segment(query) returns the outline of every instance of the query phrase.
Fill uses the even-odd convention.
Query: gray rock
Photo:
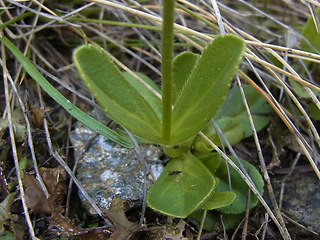
[[[295,174],[286,179],[285,184],[282,206],[282,210],[287,216],[311,230],[320,233],[320,187],[319,180],[314,173],[311,172],[307,174]],[[272,180],[274,189],[276,196],[280,196],[279,195],[282,179],[278,178]]]
[[[108,209],[113,198],[117,196],[125,200],[141,200],[143,197],[145,184],[148,189],[151,185],[160,174],[163,168],[162,164],[159,164],[159,158],[162,154],[160,147],[152,145],[141,145],[140,148],[143,156],[143,160],[137,158],[137,155],[134,149],[125,148],[107,139],[100,135],[94,137],[95,133],[77,122],[77,125],[70,137],[72,143],[75,151],[75,156],[78,161],[76,176],[90,196],[94,199],[98,206],[104,209]],[[90,207],[89,208],[90,211],[94,212]],[[85,201],[82,202],[86,205]]]

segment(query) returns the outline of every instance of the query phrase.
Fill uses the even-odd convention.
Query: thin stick
[[[113,218],[106,213],[103,213],[96,203],[94,201],[84,189],[81,184],[75,176],[74,173],[64,161],[60,156],[58,153],[53,150],[52,143],[49,130],[48,123],[46,118],[43,118],[43,124],[47,142],[48,148],[50,154],[64,169],[69,175],[72,180],[84,196],[84,197],[93,208],[99,216],[103,218],[107,224],[111,225],[114,221]],[[41,107],[45,108],[44,102],[43,101],[41,92],[38,86],[38,93],[40,100]]]
[[[40,185],[42,190],[44,193],[46,198],[48,199],[50,195],[41,176],[37,162],[34,146],[33,141],[32,135],[31,131],[32,131],[30,123],[26,111],[23,101],[21,98],[15,85],[18,81],[22,67],[21,65],[20,65],[16,74],[15,80],[13,80],[9,74],[7,76],[9,80],[12,87],[12,91],[16,94],[20,107],[23,113],[25,124],[26,122],[26,128],[28,144],[35,171],[36,175],[36,178]],[[33,36],[31,35],[29,39],[27,41],[25,48],[24,55],[26,55],[32,40]],[[36,15],[32,25],[36,26],[39,17],[40,16]],[[40,12],[40,7],[39,10]]]
[[[26,221],[28,226],[29,233],[31,237],[31,239],[38,239],[35,235],[29,213],[27,204],[26,203],[25,194],[21,177],[19,165],[19,160],[17,151],[16,147],[14,130],[12,122],[12,116],[9,99],[10,99],[9,93],[9,89],[7,75],[6,60],[4,44],[1,44],[2,57],[3,65],[3,74],[5,95],[6,103],[7,115],[11,145],[14,162],[17,178],[22,204],[25,216]]]
[[[201,221],[198,233],[196,240],[200,240],[204,224],[206,218],[207,210],[204,210]]]
[[[242,233],[241,236],[241,238],[242,240],[246,240],[248,227],[249,215],[250,210],[250,206],[251,192],[249,188],[248,187],[247,196],[246,209],[245,214]]]
[[[281,225],[286,233],[288,231],[286,227],[276,200],[269,175],[267,171],[266,165],[264,159],[261,148],[260,143],[256,129],[255,130],[253,119],[247,102],[246,97],[241,84],[240,78],[237,75],[237,81],[240,88],[240,92],[248,115],[249,120],[253,133],[254,140],[257,148],[258,156],[262,171],[264,179],[266,183],[271,201]]]
[[[219,27],[220,31],[220,34],[223,35],[225,34],[225,29],[223,24],[221,15],[219,9],[219,8],[215,0],[211,0],[212,5],[215,12],[215,13]]]
[[[30,150],[30,152],[34,167],[36,175],[36,178],[40,185],[44,193],[46,198],[48,199],[50,195],[45,185],[41,176],[37,162],[37,160],[33,142],[31,125],[30,124],[28,117],[26,113],[26,109],[25,109],[23,101],[19,95],[18,96],[18,91],[13,80],[9,74],[7,74],[7,77],[9,80],[13,90],[16,95],[21,109],[23,113],[25,124],[26,122],[26,125],[27,139]]]
[[[310,153],[312,150],[308,144],[304,139],[291,121],[285,113],[281,105],[276,101],[272,98],[271,100],[272,95],[268,95],[258,87],[256,83],[255,83],[246,75],[241,71],[239,69],[238,74],[249,83],[258,90],[261,95],[267,100],[270,105],[276,112],[288,129],[293,135],[296,139],[299,145],[307,158],[313,169],[320,181],[320,172],[312,157]]]
[[[320,32],[319,21],[316,9],[315,9],[314,5],[310,4],[312,3],[307,3],[307,5],[312,16],[314,24],[316,28],[318,34]]]
[[[159,17],[157,17],[147,13],[119,4],[112,2],[104,0],[92,0],[92,2],[94,2],[105,5],[114,7],[115,8],[120,9],[124,11],[126,11],[134,15],[134,16],[138,16],[142,18],[145,18],[158,24],[160,24],[162,23],[162,19]],[[212,37],[211,37],[207,35],[188,28],[182,26],[178,24],[174,24],[175,29],[179,31],[181,33],[193,35],[201,38],[208,41],[212,40]]]
[[[214,148],[214,150],[218,152],[239,174],[241,177],[246,183],[251,190],[257,197],[268,213],[279,230],[282,236],[285,240],[290,240],[291,238],[288,232],[285,231],[272,211],[268,205],[263,198],[263,197],[253,184],[251,179],[248,178],[245,173],[243,173],[240,169],[227,155],[222,152],[220,148],[215,145],[208,137],[201,132],[199,132],[199,135],[208,143]]]
[[[147,186],[147,164],[144,157],[143,156],[141,149],[133,134],[126,129],[125,130],[126,132],[132,141],[135,147],[134,150],[135,148],[136,155],[138,159],[143,165],[143,169],[144,173],[143,178],[143,191],[142,208],[141,215],[139,223],[142,225],[144,221],[146,210],[146,204]]]

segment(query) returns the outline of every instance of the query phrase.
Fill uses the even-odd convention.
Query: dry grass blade
[[[285,223],[281,215],[281,213],[274,194],[273,189],[271,185],[271,181],[267,170],[265,160],[263,156],[261,147],[257,132],[255,128],[255,127],[251,113],[249,107],[247,103],[246,97],[241,85],[240,79],[238,77],[237,80],[238,84],[240,87],[241,93],[243,101],[245,105],[249,120],[253,131],[253,135],[255,142],[261,167],[263,174],[264,179],[266,183],[269,193],[270,198],[282,228],[283,228],[285,233],[289,233],[285,225]]]
[[[205,139],[232,167],[233,168],[239,173],[242,178],[247,184],[252,192],[256,195],[261,203],[265,208],[268,213],[278,228],[283,238],[287,240],[291,238],[287,230],[282,227],[277,218],[272,211],[262,196],[256,188],[252,181],[246,174],[241,171],[239,167],[235,165],[227,155],[222,151],[206,136],[202,133],[200,131],[199,135]]]
[[[310,0],[306,0],[307,3],[308,1],[308,3],[318,7],[320,7],[320,3],[318,1]]]
[[[105,215],[97,205],[87,193],[83,188],[81,184],[75,176],[73,172],[65,162],[62,158],[58,152],[53,149],[52,142],[50,135],[50,133],[47,120],[48,119],[44,118],[43,121],[46,138],[47,143],[50,154],[65,170],[73,181],[84,196],[85,198],[93,208],[96,212],[98,214],[109,224],[111,224],[110,221],[112,221],[112,217],[106,218]],[[41,95],[39,91],[40,103],[42,108],[45,108],[45,106]]]
[[[320,33],[319,19],[317,14],[316,11],[315,6],[310,3],[308,3],[308,5],[311,15],[313,19],[313,21],[316,27],[317,32]]]
[[[14,165],[16,170],[16,174],[19,188],[20,195],[25,216],[28,227],[29,232],[32,239],[38,239],[35,234],[33,227],[33,225],[31,221],[29,212],[28,207],[26,203],[25,196],[19,164],[19,159],[16,145],[16,141],[15,136],[13,124],[11,107],[9,93],[9,86],[7,76],[8,78],[8,71],[6,67],[6,56],[5,49],[3,44],[1,44],[2,60],[3,76],[4,82],[5,100],[7,113],[7,117],[9,125],[9,132],[11,143],[12,152],[14,161]]]
[[[211,0],[214,11],[217,18],[218,26],[219,24],[220,34],[224,35],[222,34],[225,34],[225,30],[223,24],[222,19],[219,8],[216,1],[215,0]]]

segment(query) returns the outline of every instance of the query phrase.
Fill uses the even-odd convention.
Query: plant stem
[[[163,139],[165,142],[169,142],[171,133],[171,124],[172,102],[172,69],[173,47],[173,30],[174,12],[174,8],[175,0],[163,0],[163,12],[162,35],[162,63],[161,67],[162,77],[162,129]]]

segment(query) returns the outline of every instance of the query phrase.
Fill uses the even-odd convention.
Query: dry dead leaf
[[[23,181],[25,188],[25,194],[27,206],[31,209],[32,212],[42,213],[49,214],[53,211],[51,210],[54,209],[61,204],[65,196],[67,188],[65,183],[67,175],[63,168],[59,166],[60,167],[54,168],[40,168],[40,173],[50,195],[48,199],[47,199],[41,186],[36,178],[34,172],[25,174]]]
[[[105,240],[110,239],[110,230],[106,229],[108,228],[102,227],[104,228],[93,228],[89,229],[87,233],[79,236],[78,237],[79,240]]]
[[[117,197],[113,197],[112,203],[107,213],[112,217],[112,221],[114,225],[114,230],[110,238],[110,240],[124,240],[128,239],[135,230],[131,228],[136,224],[134,223],[129,221],[126,216],[124,208],[124,203],[125,201]]]
[[[67,178],[67,174],[63,168],[64,167],[58,166],[60,167],[52,168],[40,168],[40,172],[44,182],[47,188],[50,195],[49,199],[52,203],[53,206],[60,206],[61,204],[64,200],[67,190],[66,182]]]
[[[45,114],[45,110],[43,108],[39,108],[33,107],[31,109],[32,114],[31,117],[32,122],[36,129],[37,128],[43,128],[43,119]]]
[[[46,197],[39,183],[36,179],[34,175],[35,174],[25,174],[23,180],[23,184],[25,188],[25,195],[26,203],[28,207],[32,212],[50,214],[51,212],[51,204],[49,200]]]
[[[53,206],[50,222],[50,226],[49,228],[53,230],[58,232],[61,236],[68,237],[76,236],[82,234],[86,233],[87,232],[83,232],[83,230],[76,227],[72,220],[67,217],[63,216],[62,213],[65,210],[60,206],[56,206],[58,207]]]

